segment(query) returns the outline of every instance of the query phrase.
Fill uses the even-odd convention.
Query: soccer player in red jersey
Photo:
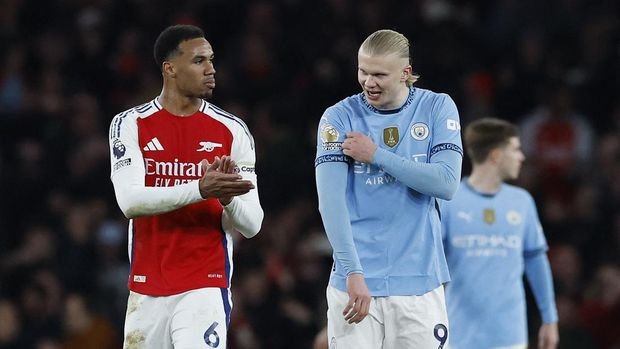
[[[125,348],[225,348],[231,309],[232,244],[231,233],[237,231],[247,238],[255,236],[260,229],[263,217],[257,190],[253,138],[243,121],[206,101],[212,95],[215,85],[214,53],[202,30],[189,24],[167,27],[158,37],[154,46],[154,57],[163,74],[163,86],[161,94],[152,100],[114,116],[110,127],[111,177],[119,207],[129,220],[129,254],[131,265],[128,286],[130,290],[125,323]]]

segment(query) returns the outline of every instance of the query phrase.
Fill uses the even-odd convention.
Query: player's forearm
[[[228,222],[230,222],[233,228],[242,234],[245,238],[251,238],[258,234],[262,224],[264,213],[258,198],[258,194],[256,190],[252,190],[251,192],[240,197],[234,197],[230,203],[224,207],[223,217],[222,218],[224,225]]]
[[[557,322],[558,318],[554,295],[552,273],[546,253],[542,251],[537,254],[529,256],[525,258],[525,268],[526,274],[540,312],[543,322],[547,324]]]
[[[373,163],[381,167],[388,173],[410,188],[415,190],[420,193],[446,200],[450,200],[455,194],[459,184],[461,171],[461,156],[458,152],[448,151],[441,152],[434,155],[431,163],[422,163],[403,158],[385,149],[379,148],[375,152]]]
[[[348,168],[346,163],[329,162],[320,164],[316,167],[316,180],[319,203],[319,209],[329,242],[332,246],[334,257],[344,269],[347,275],[353,272],[363,272],[361,264],[354,244],[346,201],[347,173]]]
[[[170,187],[148,187],[138,184],[125,182],[115,177],[112,179],[113,183],[118,205],[126,217],[130,219],[145,216],[161,214],[173,211],[185,206],[202,200],[198,187],[198,181],[193,181],[183,184]]]

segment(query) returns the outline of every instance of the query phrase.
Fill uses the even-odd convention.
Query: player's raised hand
[[[358,161],[366,163],[371,163],[377,148],[377,145],[367,136],[359,132],[350,132],[346,134],[346,138],[342,145],[343,153],[348,156],[349,156]]]
[[[347,276],[347,291],[349,296],[349,300],[347,305],[343,311],[343,315],[349,324],[358,323],[360,322],[368,315],[370,306],[370,300],[371,300],[367,286],[364,279],[363,274],[357,273],[352,273]]]
[[[225,155],[220,158],[216,156],[214,161],[219,161],[219,166],[217,170],[224,173],[234,173],[234,169],[236,165],[235,163],[230,156]]]
[[[234,173],[234,170],[236,166],[236,164],[233,159],[229,156],[224,155],[220,158],[219,159],[216,155],[216,161],[219,160],[219,166],[217,170],[223,173]],[[219,198],[220,203],[225,206],[229,204],[232,200],[233,196],[225,196],[227,197],[223,197]]]
[[[204,173],[202,178],[199,181],[199,187],[202,198],[215,198],[222,199],[231,198],[235,196],[242,195],[250,191],[254,186],[252,182],[248,180],[243,180],[239,174],[233,173],[234,165],[232,161],[232,168],[230,158],[223,160],[217,156],[212,164],[206,160],[202,160],[201,165]],[[224,169],[231,172],[229,173],[222,172]]]

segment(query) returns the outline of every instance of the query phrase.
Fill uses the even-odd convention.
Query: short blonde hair
[[[410,49],[410,44],[408,39],[402,34],[393,30],[385,29],[376,31],[366,38],[360,47],[360,51],[370,55],[376,55],[397,54],[399,57],[408,59],[409,64],[411,64]],[[418,80],[420,76],[417,74],[412,72],[407,78],[406,83],[409,87]]]

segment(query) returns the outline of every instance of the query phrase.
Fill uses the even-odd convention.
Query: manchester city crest
[[[425,139],[429,136],[429,131],[428,126],[424,123],[418,122],[420,123],[415,123],[411,128],[410,133],[411,131],[411,136],[416,140],[420,141]]]
[[[517,211],[513,209],[513,210],[508,211],[506,215],[506,219],[510,225],[518,225],[522,222],[522,218],[521,214]]]

